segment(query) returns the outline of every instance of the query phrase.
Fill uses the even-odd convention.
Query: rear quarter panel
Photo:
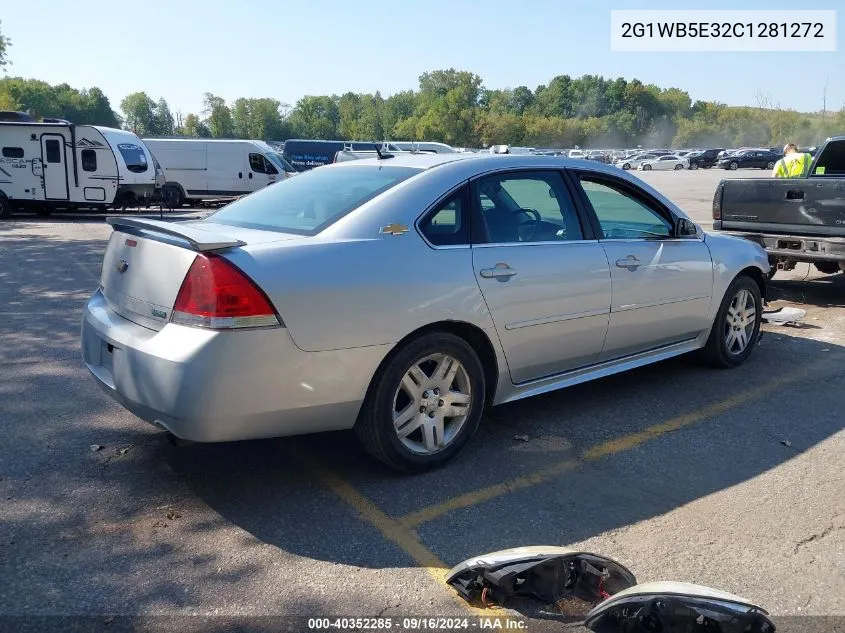
[[[265,245],[240,249],[228,257],[251,276],[266,292],[276,307],[297,346],[304,351],[323,351],[395,343],[417,329],[437,321],[450,320],[469,322],[484,329],[493,326],[473,273],[470,248],[432,249],[411,228],[411,232],[398,236],[387,235],[344,241],[322,241],[312,238],[283,246]]]

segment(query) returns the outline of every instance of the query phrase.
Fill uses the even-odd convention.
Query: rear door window
[[[830,141],[824,148],[818,158],[814,171],[814,175],[835,176],[840,176],[845,175],[845,141]]]
[[[486,242],[491,243],[512,243],[579,240],[583,239],[579,220],[561,175],[555,171],[541,172],[516,172],[492,175],[479,179],[473,186],[475,204],[480,211]]]

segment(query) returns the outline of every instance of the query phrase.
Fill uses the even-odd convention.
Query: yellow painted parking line
[[[319,481],[353,509],[368,523],[380,532],[383,537],[394,544],[411,558],[431,576],[440,585],[446,585],[446,577],[449,567],[422,543],[415,530],[404,525],[384,512],[362,494],[353,486],[341,477],[323,465],[315,458],[300,451],[297,457],[306,464],[311,472]],[[489,610],[476,608],[465,601],[453,591],[450,590],[450,595],[459,606],[473,615],[491,615]]]
[[[589,448],[578,459],[569,459],[510,481],[489,486],[465,493],[447,500],[407,514],[397,520],[407,528],[414,528],[456,510],[471,507],[519,489],[523,489],[548,480],[584,464],[612,455],[631,450],[663,435],[719,415],[770,393],[788,384],[804,380],[816,373],[823,374],[825,370],[820,363],[812,367],[792,374],[787,374],[773,379],[760,386],[749,389],[692,412],[677,416],[665,422],[650,426],[642,430],[607,441]]]
[[[445,501],[408,514],[398,519],[388,515],[349,483],[310,455],[300,450],[296,457],[308,466],[310,471],[318,480],[358,513],[368,523],[380,532],[382,536],[404,552],[439,584],[444,586],[448,567],[438,556],[423,544],[415,527],[458,509],[470,507],[509,493],[547,481],[586,463],[633,449],[665,434],[713,417],[766,395],[788,384],[810,378],[816,373],[830,377],[829,367],[838,365],[827,361],[798,372],[773,379],[760,386],[752,388],[690,413],[680,415],[667,421],[647,428],[594,446],[583,453],[580,458],[562,461],[528,475],[466,493]],[[467,603],[453,590],[449,594],[457,604],[471,614],[489,616],[498,620],[503,617],[499,609],[481,609]]]
[[[473,506],[514,491],[530,487],[560,475],[578,466],[581,462],[576,459],[570,459],[553,465],[531,474],[519,477],[510,481],[489,486],[454,497],[448,500],[408,514],[399,519],[400,523],[407,528],[411,529],[452,511]]]

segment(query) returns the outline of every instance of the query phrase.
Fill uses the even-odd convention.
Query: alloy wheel
[[[451,355],[439,353],[429,355],[415,362],[404,375],[394,395],[393,402],[393,422],[394,432],[405,447],[414,453],[421,455],[429,455],[445,449],[456,437],[466,422],[472,400],[471,378],[462,363]]]
[[[725,347],[729,354],[736,355],[742,354],[751,342],[756,323],[756,304],[753,294],[745,289],[741,289],[734,297],[727,311],[724,329],[724,335]]]

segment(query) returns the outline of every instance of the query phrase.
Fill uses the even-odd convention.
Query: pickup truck
[[[768,253],[774,275],[776,270],[792,270],[798,262],[810,262],[823,274],[832,274],[845,269],[845,136],[828,138],[813,160],[808,176],[800,178],[730,179],[721,181],[717,187],[712,206],[713,229],[745,238],[760,244]]]

